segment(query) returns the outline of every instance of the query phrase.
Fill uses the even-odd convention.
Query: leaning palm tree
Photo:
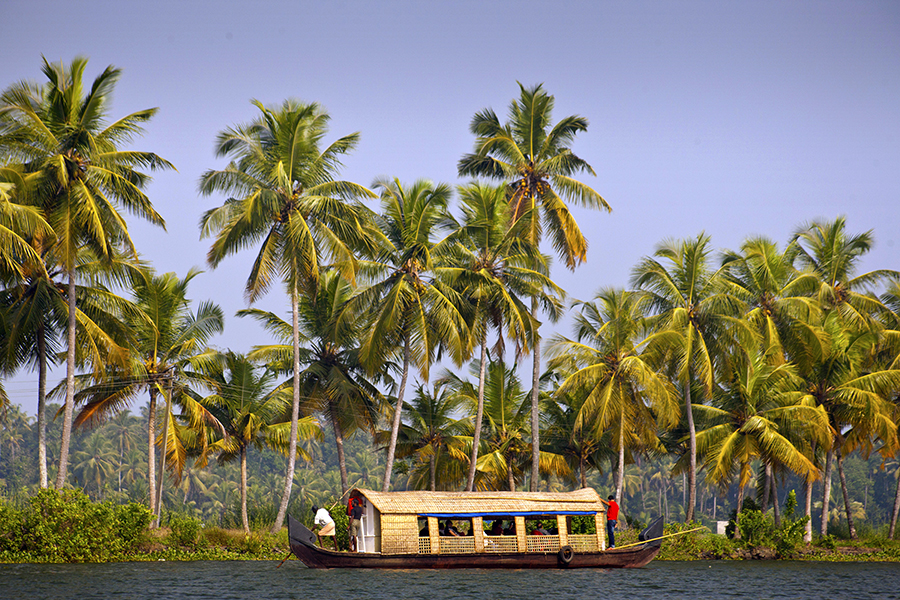
[[[349,483],[343,441],[361,429],[373,433],[380,416],[383,400],[374,383],[368,379],[359,358],[359,339],[365,322],[343,307],[352,294],[352,288],[337,271],[329,270],[322,274],[316,296],[302,296],[298,305],[298,334],[305,340],[299,356],[300,372],[301,411],[307,414],[318,413],[331,425],[335,437],[342,492],[349,491]],[[279,374],[291,374],[293,365],[291,344],[277,344],[256,346],[249,355],[251,359],[264,361]],[[292,327],[278,316],[266,311],[248,309],[237,312],[238,316],[253,317],[284,343],[292,337]]]
[[[427,379],[430,367],[439,349],[443,349],[458,365],[465,358],[468,326],[461,308],[464,304],[456,291],[436,278],[435,251],[440,249],[441,241],[435,239],[436,229],[447,220],[446,211],[451,192],[449,186],[422,179],[406,186],[398,180],[378,179],[373,186],[381,192],[382,213],[374,217],[382,235],[377,253],[362,264],[371,285],[359,291],[348,303],[348,310],[361,315],[366,308],[371,325],[363,334],[360,346],[361,361],[372,373],[382,370],[393,357],[399,362],[401,373],[387,449],[386,465],[382,490],[389,491],[410,365],[415,366],[423,378]]]
[[[554,320],[560,315],[563,292],[548,276],[548,260],[521,233],[520,228],[507,226],[510,217],[503,187],[493,187],[477,183],[459,187],[463,216],[462,222],[454,235],[455,244],[446,251],[446,266],[442,271],[443,276],[457,288],[471,305],[473,310],[470,346],[479,348],[479,382],[472,450],[466,489],[471,492],[474,485],[484,404],[485,369],[488,363],[488,336],[492,329],[497,331],[497,340],[493,350],[495,357],[502,360],[506,337],[515,344],[517,358],[535,341],[537,324],[523,301],[525,297],[537,298]]]
[[[310,416],[300,420],[293,425],[289,421],[291,400],[289,388],[275,387],[276,375],[268,370],[259,371],[257,366],[245,356],[232,352],[226,352],[202,361],[203,384],[214,392],[200,401],[214,419],[213,435],[219,431],[223,434],[206,446],[194,463],[196,468],[204,468],[210,456],[215,455],[220,463],[240,460],[240,486],[242,526],[246,535],[250,533],[247,505],[248,474],[247,469],[247,455],[250,447],[269,448],[285,453],[290,447],[290,429],[298,427],[299,434],[306,438],[322,434],[317,424]]]
[[[485,177],[506,182],[513,225],[523,218],[527,223],[525,235],[532,244],[538,245],[545,229],[554,248],[563,258],[567,267],[573,269],[586,258],[587,242],[565,201],[575,202],[583,206],[611,211],[610,206],[597,192],[572,176],[581,173],[595,174],[591,166],[572,152],[570,145],[578,132],[587,131],[588,119],[575,115],[566,117],[552,126],[553,96],[546,93],[541,84],[527,88],[520,84],[520,96],[510,103],[507,123],[502,124],[493,109],[482,110],[474,116],[469,129],[476,137],[474,153],[464,155],[458,164],[459,176]],[[539,421],[540,339],[536,336],[532,348],[533,358],[531,422],[534,454],[532,462],[531,491],[536,491],[538,486]],[[539,302],[536,298],[532,303],[532,316],[536,318]]]
[[[5,122],[3,146],[15,163],[20,164],[27,183],[29,203],[38,207],[56,236],[45,242],[53,246],[55,255],[66,274],[68,307],[65,409],[60,458],[56,487],[60,488],[65,484],[74,407],[77,327],[76,268],[80,254],[88,250],[101,260],[111,258],[117,249],[136,254],[121,212],[122,208],[164,228],[164,222],[142,190],[150,178],[137,168],[161,169],[172,168],[171,164],[153,153],[118,149],[143,131],[142,124],[155,115],[156,109],[144,109],[107,124],[109,98],[121,72],[110,65],[95,79],[89,91],[84,90],[82,78],[88,60],[78,57],[69,65],[44,63],[42,69],[49,82],[40,87],[28,82],[14,84],[0,95],[0,118]]]
[[[126,366],[110,365],[100,380],[77,393],[76,400],[84,405],[75,420],[75,426],[94,425],[104,421],[120,412],[145,390],[149,397],[147,430],[148,480],[152,510],[157,513],[156,452],[157,435],[156,428],[157,399],[161,395],[168,398],[166,412],[171,412],[172,402],[177,399],[193,417],[194,427],[199,427],[204,417],[202,408],[196,405],[185,391],[192,384],[185,374],[192,358],[207,351],[207,343],[213,335],[224,329],[224,317],[220,308],[211,302],[202,302],[193,313],[187,295],[189,282],[201,272],[192,270],[181,280],[173,272],[158,276],[151,269],[134,275],[132,287],[137,309],[126,316],[126,321],[134,336],[134,344],[131,350],[131,360]],[[165,458],[175,470],[182,468],[185,452],[174,435],[174,422],[166,418],[167,430],[163,432],[164,439],[174,442],[167,450]]]
[[[741,335],[745,346],[753,342],[747,323],[737,319],[742,307],[739,301],[721,288],[720,271],[714,271],[710,264],[710,238],[704,233],[694,239],[665,242],[658,247],[653,257],[645,257],[633,270],[632,281],[635,288],[645,294],[653,317],[650,324],[657,332],[648,339],[647,350],[670,368],[673,378],[683,393],[688,433],[688,494],[685,518],[688,523],[693,519],[696,500],[696,432],[693,414],[693,392],[695,388],[709,398],[712,392],[716,362],[724,356],[730,341]]]
[[[205,195],[223,193],[229,196],[224,205],[207,211],[201,219],[201,236],[214,238],[207,260],[215,268],[226,257],[261,241],[261,245],[246,285],[247,298],[252,303],[264,294],[275,279],[282,278],[291,301],[293,320],[293,421],[299,419],[300,397],[299,337],[297,319],[298,302],[301,292],[315,293],[321,266],[330,261],[350,280],[356,273],[354,245],[363,243],[364,213],[356,199],[374,195],[359,184],[336,180],[341,157],[356,147],[359,137],[357,133],[342,137],[322,149],[322,144],[330,117],[320,105],[287,100],[279,108],[271,109],[254,100],[261,114],[251,122],[226,129],[219,134],[216,145],[216,155],[233,159],[224,170],[209,170],[201,177],[200,192]],[[292,488],[297,440],[296,429],[292,429],[283,494],[272,532],[282,528]]]
[[[586,434],[598,441],[608,429],[616,429],[617,469],[615,480],[616,498],[622,500],[626,446],[638,449],[653,449],[658,445],[657,432],[674,426],[678,419],[677,401],[671,385],[646,359],[639,351],[645,330],[644,307],[642,303],[648,297],[624,290],[603,289],[597,295],[594,302],[576,304],[580,311],[576,318],[576,340],[558,338],[551,347],[550,369],[561,363],[568,363],[577,368],[559,387],[555,394],[561,397],[569,395],[583,396],[574,425],[576,434]]]

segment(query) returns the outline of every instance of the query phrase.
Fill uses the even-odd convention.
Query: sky
[[[228,258],[214,271],[205,262],[210,240],[199,239],[199,216],[226,198],[199,196],[198,181],[204,171],[226,166],[213,152],[217,132],[258,116],[252,98],[274,107],[288,98],[320,102],[332,117],[327,141],[360,131],[359,147],[345,159],[341,178],[366,185],[383,175],[409,183],[421,177],[457,185],[456,161],[474,147],[469,125],[474,113],[490,106],[503,118],[520,87],[541,83],[556,100],[553,122],[574,113],[589,119],[588,130],[578,135],[571,148],[597,171],[581,178],[613,206],[610,214],[575,208],[575,215],[589,242],[587,261],[572,273],[557,260],[551,276],[575,299],[590,300],[601,287],[627,287],[632,268],[661,242],[709,234],[715,249],[737,249],[747,237],[763,235],[783,244],[797,228],[811,221],[845,216],[849,232],[872,231],[877,242],[860,269],[900,269],[900,212],[896,209],[900,180],[900,3],[893,1],[551,1],[255,1],[161,0],[150,3],[112,1],[4,0],[0,9],[0,89],[24,79],[42,82],[41,60],[70,62],[77,55],[89,57],[86,85],[110,63],[123,70],[109,112],[111,119],[153,106],[160,109],[133,148],[158,153],[178,169],[156,173],[146,192],[166,221],[166,231],[131,218],[128,225],[138,249],[160,273],[204,269],[188,288],[194,301],[215,300],[227,314],[226,330],[213,344],[242,352],[271,340],[255,323],[232,316],[247,305],[243,291],[255,250]],[[21,373],[4,384],[12,402],[35,414],[37,374]],[[287,296],[275,287],[254,306],[289,315]],[[569,334],[568,321],[541,331]]]

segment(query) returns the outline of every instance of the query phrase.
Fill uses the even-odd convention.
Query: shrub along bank
[[[176,560],[283,560],[288,554],[287,532],[283,529],[277,536],[262,531],[247,535],[240,531],[204,526],[197,518],[170,513],[164,528],[149,530],[152,515],[146,506],[136,503],[117,505],[108,502],[94,503],[79,490],[42,490],[30,499],[16,503],[0,499],[0,563],[51,562],[55,563]],[[742,511],[730,529],[740,528],[740,539],[699,531],[668,537],[657,560],[764,559],[794,559],[840,561],[900,561],[900,544],[875,535],[853,544],[827,536],[810,546],[801,542],[806,517],[794,518],[790,498],[781,524],[776,527],[771,516],[753,508]],[[344,510],[331,510],[337,526],[339,548],[347,549],[347,518]],[[617,547],[637,541],[637,527],[617,533]],[[666,526],[665,535],[694,529],[699,525],[674,523]]]

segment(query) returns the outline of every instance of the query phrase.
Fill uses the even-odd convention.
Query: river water
[[[116,598],[140,599],[207,599],[214,600],[287,599],[306,600],[409,599],[438,600],[464,598],[509,600],[622,598],[626,600],[770,598],[851,600],[857,598],[900,599],[900,563],[826,563],[822,562],[756,561],[686,562],[656,561],[642,569],[527,570],[381,571],[343,570],[309,570],[293,559],[278,569],[273,561],[120,563],[93,565],[0,565],[0,599],[69,599],[86,600]]]

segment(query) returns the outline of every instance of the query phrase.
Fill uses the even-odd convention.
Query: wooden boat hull
[[[292,517],[288,516],[289,539],[292,553],[308,567],[315,568],[425,569],[486,568],[513,569],[550,568],[636,568],[645,566],[660,552],[661,541],[652,541],[634,547],[587,553],[573,552],[567,561],[557,553],[492,553],[440,554],[409,554],[385,555],[378,553],[362,553],[336,552],[314,546],[315,535]],[[644,535],[643,539],[656,536]]]

